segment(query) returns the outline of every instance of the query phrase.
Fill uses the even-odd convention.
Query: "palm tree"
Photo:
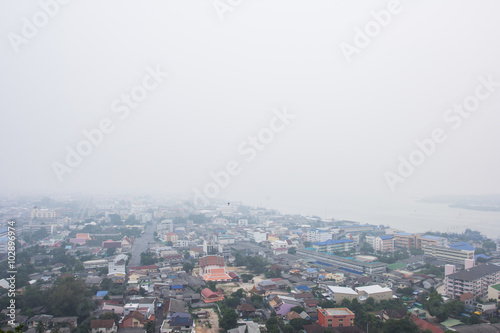
[[[37,325],[35,330],[36,332],[37,333],[45,333],[46,328],[45,324],[41,321],[39,321]]]

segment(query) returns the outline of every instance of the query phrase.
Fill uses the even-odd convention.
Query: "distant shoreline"
[[[496,212],[500,211],[500,207],[496,206],[478,206],[463,204],[449,204],[448,206],[451,208],[459,208],[468,210],[483,211],[487,211]]]
[[[436,196],[423,198],[416,201],[425,203],[446,204],[451,208],[457,208],[469,210],[491,212],[500,212],[500,195],[467,196],[454,196],[444,195],[442,196]]]

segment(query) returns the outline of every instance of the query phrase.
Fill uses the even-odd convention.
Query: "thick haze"
[[[1,52],[0,57],[0,134],[0,194],[68,191],[101,192],[182,193],[191,195],[211,181],[209,173],[222,170],[231,159],[237,161],[241,170],[220,192],[218,197],[255,203],[287,204],[294,207],[324,206],[330,199],[362,197],[375,199],[445,194],[497,194],[500,187],[500,83],[482,87],[479,77],[500,82],[500,5],[499,1],[401,1],[388,23],[348,60],[340,48],[347,43],[355,47],[356,31],[376,22],[371,11],[386,10],[392,1],[278,0],[74,1],[61,6],[36,35],[14,44],[12,33],[23,39],[24,16],[31,23],[46,1],[1,1],[0,6]],[[109,118],[114,127],[82,162],[59,180],[53,169],[54,161],[66,165],[66,145],[74,149],[85,137],[81,131],[97,128],[103,118]],[[406,158],[418,148],[414,141],[430,138],[435,128],[441,128],[446,137],[403,183],[397,182],[392,192],[384,176],[387,171],[397,175],[399,154]],[[295,115],[279,133],[249,162],[250,154],[238,153],[238,147],[272,123],[277,109]],[[113,103],[146,81],[152,91],[128,114],[112,111]],[[443,119],[448,109],[475,95],[478,88],[483,99],[475,111],[461,122]],[[167,77],[148,78],[148,67],[169,73]]]

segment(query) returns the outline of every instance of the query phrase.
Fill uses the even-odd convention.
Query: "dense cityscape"
[[[422,232],[410,233],[387,226],[370,224],[365,221],[327,220],[314,216],[285,215],[275,210],[248,206],[238,202],[212,202],[202,207],[180,198],[165,199],[148,196],[59,196],[2,198],[0,213],[2,224],[0,229],[2,326],[4,331],[13,330],[35,333],[190,332],[401,332],[490,332],[479,328],[500,330],[497,307],[500,296],[500,253],[497,249],[497,241],[470,229],[457,233]]]

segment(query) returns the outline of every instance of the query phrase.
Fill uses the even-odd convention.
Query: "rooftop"
[[[329,289],[334,293],[349,294],[353,295],[357,295],[357,294],[353,289],[345,287],[333,286],[328,286]]]
[[[345,308],[328,308],[324,309],[321,309],[325,311],[327,315],[337,316],[354,315],[349,309]]]
[[[351,243],[354,241],[352,240],[347,239],[335,240],[333,239],[329,239],[329,240],[322,242],[316,242],[312,244],[315,245],[329,245],[336,244]]]
[[[495,273],[500,272],[500,267],[495,265],[489,264],[486,264],[473,267],[472,268],[448,275],[447,278],[457,279],[467,281],[473,281],[488,275]]]
[[[365,292],[369,294],[375,293],[379,293],[393,291],[389,288],[382,287],[378,285],[369,285],[371,286],[357,287],[356,289],[358,292],[361,291]]]
[[[458,242],[450,244],[449,243],[449,247],[453,249],[460,250],[470,251],[474,251],[475,249],[470,243],[466,242]]]

